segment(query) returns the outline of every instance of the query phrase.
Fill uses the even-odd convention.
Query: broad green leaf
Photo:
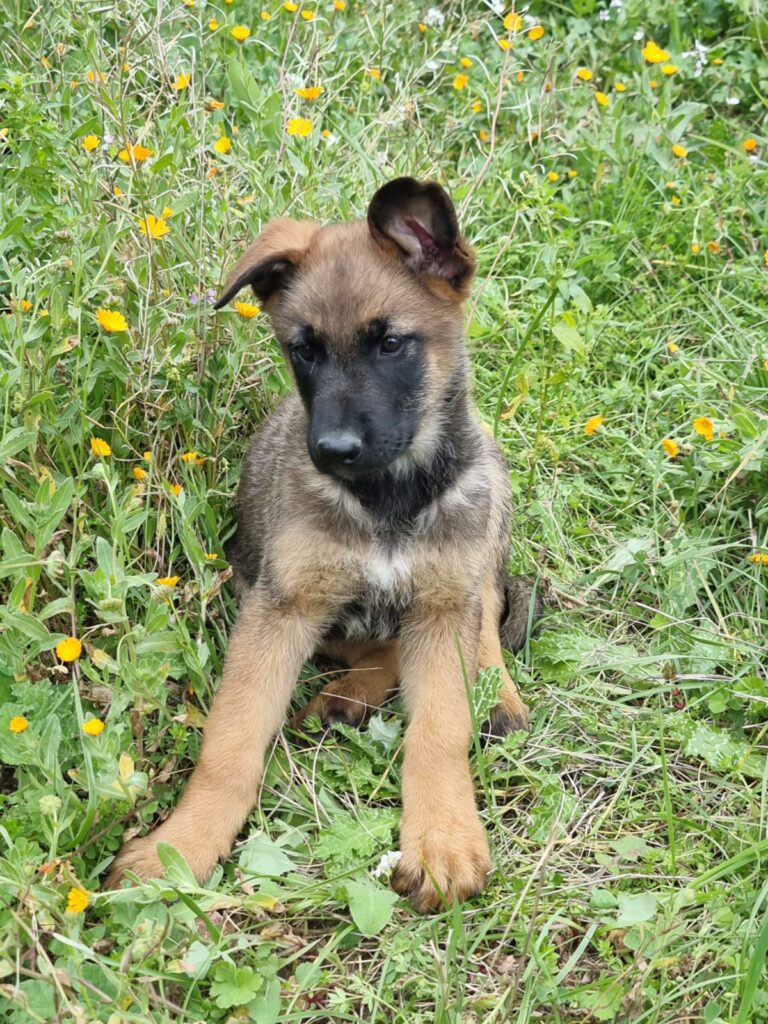
[[[390,890],[360,882],[350,881],[345,884],[350,911],[353,921],[362,934],[369,936],[378,934],[389,921],[398,898],[396,894]]]

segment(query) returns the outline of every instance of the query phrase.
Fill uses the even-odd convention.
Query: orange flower
[[[295,94],[301,98],[308,101],[313,101],[319,98],[319,97],[324,91],[324,86],[312,86],[314,87],[298,88],[294,89]]]
[[[125,148],[118,153],[118,158],[126,164],[130,164],[133,159],[134,164],[139,164],[146,160],[153,154],[152,150],[137,143],[138,144],[127,144]]]
[[[96,317],[97,321],[102,328],[109,333],[118,333],[128,330],[128,324],[126,319],[123,314],[118,311],[105,309],[100,307],[96,313]]]
[[[584,433],[588,436],[594,435],[599,428],[604,424],[604,415],[595,415],[588,419],[584,427]]]
[[[148,475],[147,471],[141,467],[137,466],[132,468],[132,473],[135,479],[139,481],[142,481],[146,479]]]
[[[704,438],[708,442],[712,442],[714,435],[714,425],[711,419],[703,416],[696,418],[693,422],[693,428],[695,432]]]
[[[9,728],[12,733],[19,734],[25,731],[29,726],[29,722],[26,717],[22,715],[19,715],[12,718],[9,723]]]
[[[531,28],[528,33],[528,38],[533,41],[536,41],[542,38],[545,34],[545,30],[543,26],[538,25]]]
[[[99,457],[108,457],[112,455],[112,450],[109,444],[104,440],[98,437],[94,436],[90,438],[90,450],[92,455]]]
[[[667,456],[671,459],[675,458],[679,455],[680,449],[678,444],[674,439],[666,438],[661,441],[661,444]]]
[[[743,141],[742,145],[745,152],[750,153],[754,152],[757,148],[757,141],[753,138],[748,138]]]
[[[253,304],[245,302],[237,302],[234,304],[236,310],[241,317],[245,319],[251,319],[257,316],[260,312],[260,308]]]

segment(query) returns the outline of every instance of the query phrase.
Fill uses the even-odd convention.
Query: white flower
[[[610,11],[607,9],[601,9],[598,14],[598,19],[604,22],[610,20]]]
[[[439,66],[438,62],[434,60],[430,60],[425,63],[425,68],[430,71],[434,72],[438,70]]]
[[[634,41],[638,42],[643,40],[645,34],[643,28],[639,28],[635,33],[633,37]]]
[[[437,28],[442,28],[445,21],[445,16],[442,11],[437,8],[430,8],[424,16],[423,21],[428,27]]]
[[[331,131],[326,135],[321,135],[321,138],[324,143],[329,146],[333,145],[337,142],[337,138]]]
[[[736,96],[728,96],[725,101],[727,105],[732,106],[737,106],[740,102],[740,98]]]
[[[390,851],[382,856],[377,866],[372,871],[373,878],[379,878],[385,875],[389,875],[397,866],[402,856],[401,851]]]
[[[622,0],[611,0],[609,7],[616,9],[622,9],[624,5]]]

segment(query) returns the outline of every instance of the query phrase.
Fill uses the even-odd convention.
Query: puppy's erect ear
[[[434,182],[421,182],[409,177],[400,177],[386,184],[375,193],[368,210],[368,224],[373,238],[382,245],[399,255],[407,267],[417,274],[431,290],[454,300],[464,300],[469,293],[476,262],[473,250],[459,232],[456,214],[450,199],[441,186]]]
[[[280,218],[270,222],[229,272],[222,294],[213,307],[218,310],[227,303],[243,288],[250,285],[261,302],[268,306],[270,300],[278,290],[284,287],[306,254],[312,239],[320,225],[310,221],[299,221],[287,218]]]

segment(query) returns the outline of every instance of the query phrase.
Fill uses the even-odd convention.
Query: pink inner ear
[[[412,218],[405,218],[405,223],[407,227],[416,237],[421,248],[423,261],[427,264],[434,263],[440,264],[443,254],[439,247],[433,238],[421,224]]]

